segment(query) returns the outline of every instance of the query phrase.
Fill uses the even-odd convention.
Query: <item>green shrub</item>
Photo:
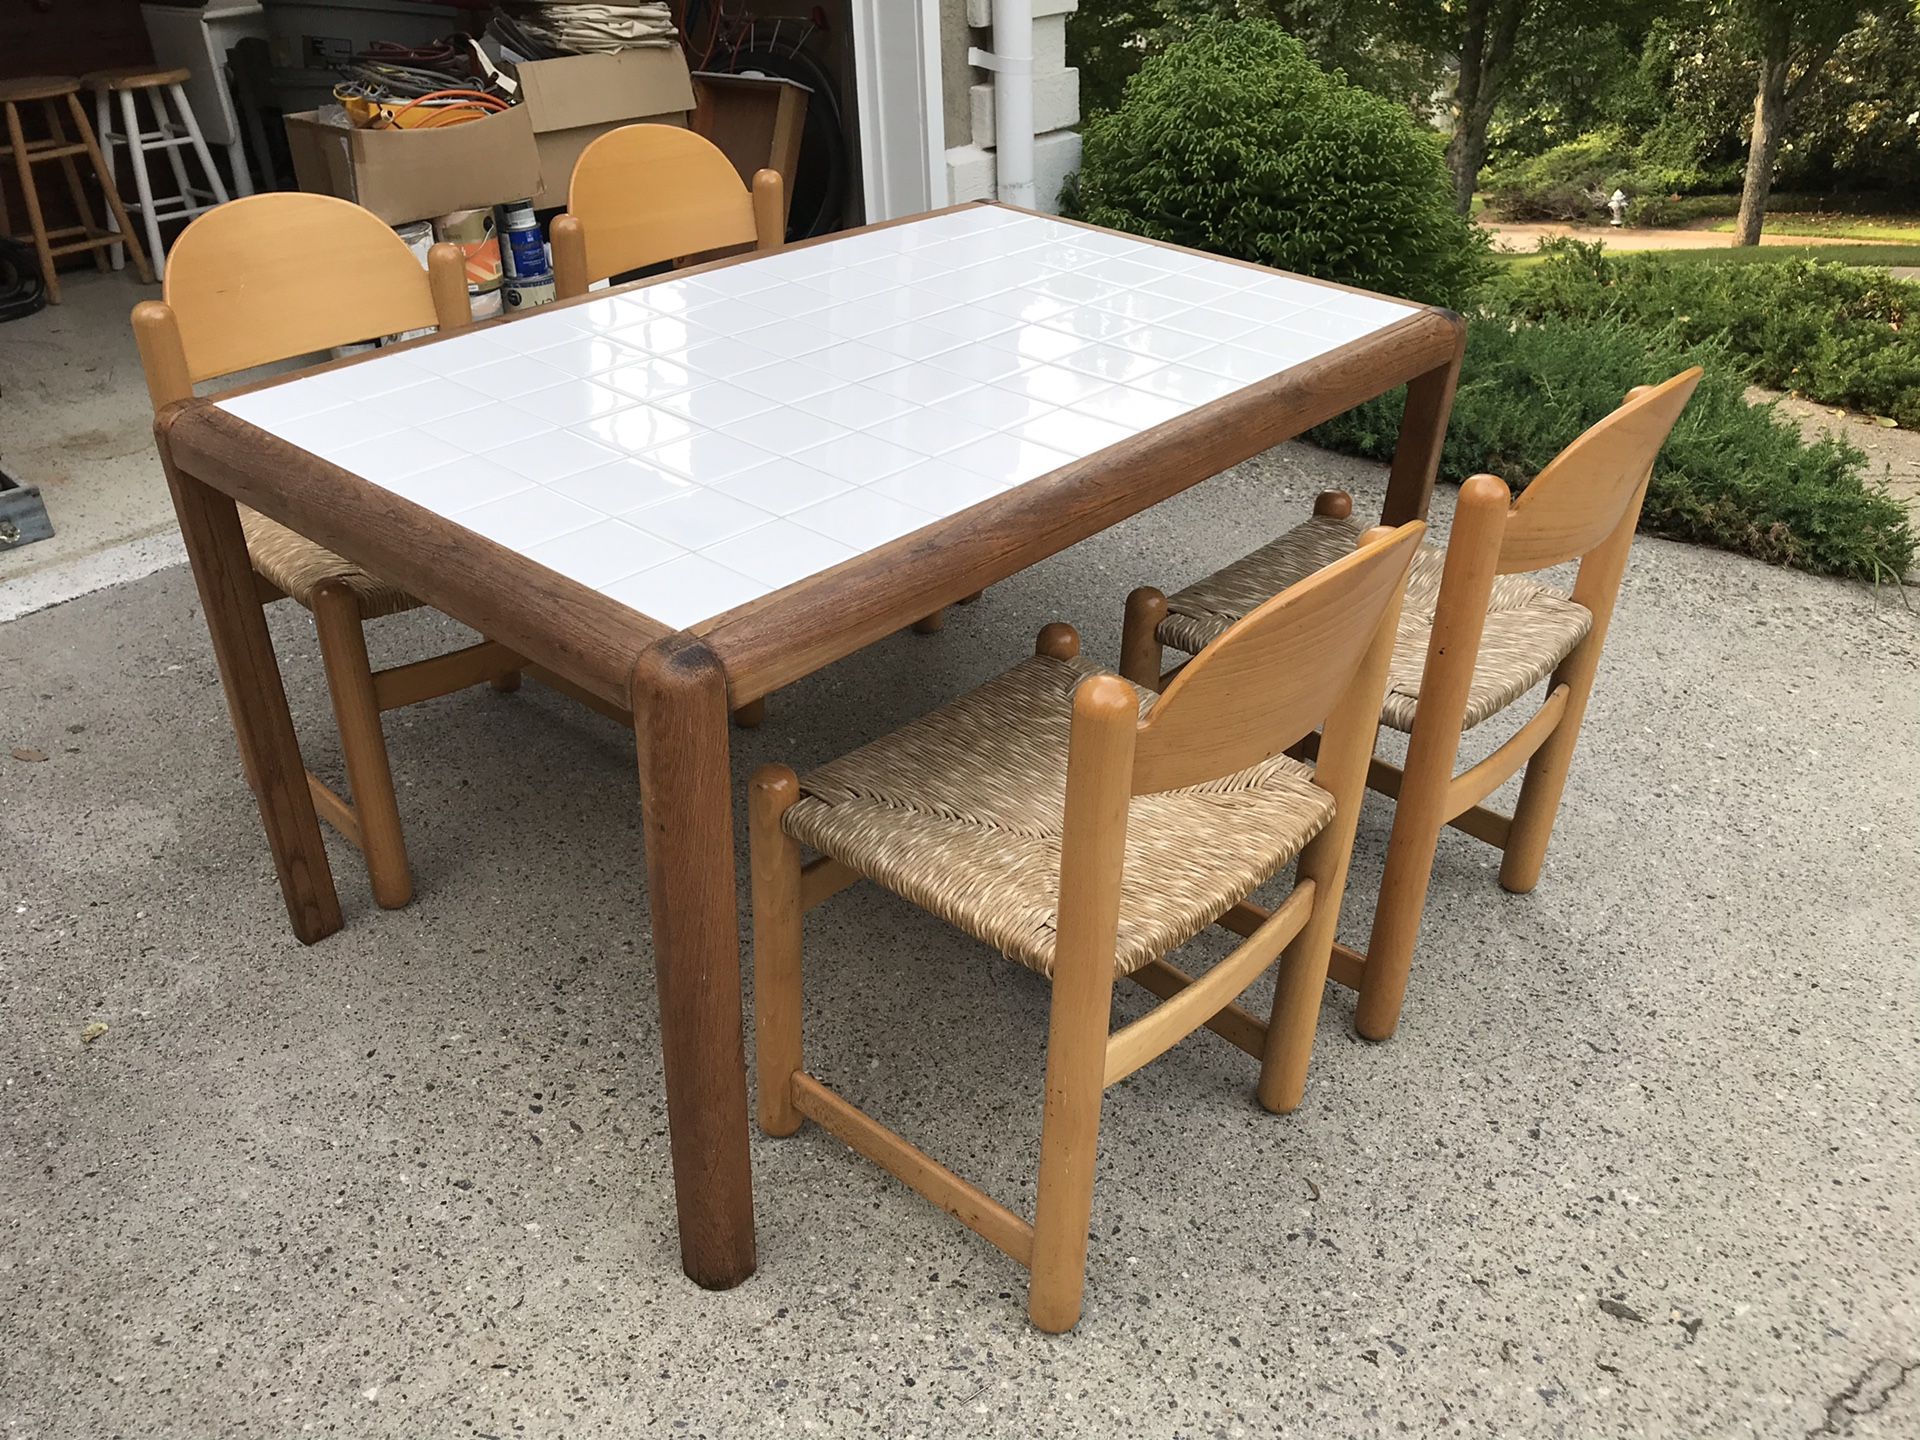
[[[1511,274],[1500,300],[1503,309],[1521,319],[1612,317],[1645,328],[1669,329],[1685,342],[1723,342],[1741,372],[1758,383],[1894,419],[1903,426],[1920,429],[1920,285],[1894,280],[1889,273],[1806,260],[1733,267],[1681,263],[1660,254],[1608,255],[1601,246],[1561,240],[1541,247],[1548,252],[1542,263]]]
[[[1658,460],[1641,522],[1647,532],[1723,548],[1808,571],[1875,581],[1899,578],[1913,562],[1916,542],[1903,506],[1866,482],[1866,459],[1858,449],[1836,439],[1808,442],[1770,407],[1746,404],[1742,382],[1721,346],[1687,343],[1669,332],[1650,334],[1607,318],[1522,324],[1483,311],[1471,320],[1466,357],[1441,461],[1440,476],[1454,482],[1486,470],[1522,487],[1583,430],[1617,406],[1631,387],[1668,378],[1697,362],[1707,373]],[[1396,392],[1316,429],[1308,438],[1335,450],[1385,460],[1395,447],[1401,398]]]
[[[1617,188],[1633,199],[1629,216],[1638,224],[1668,223],[1650,216],[1669,214],[1669,198],[1730,181],[1733,177],[1714,168],[1702,168],[1689,157],[1689,146],[1657,131],[1636,140],[1622,127],[1602,127],[1536,155],[1490,167],[1483,180],[1487,210],[1497,218],[1510,221],[1587,220],[1606,216],[1605,203]]]
[[[1208,23],[1149,59],[1128,83],[1121,106],[1088,122],[1075,200],[1081,214],[1096,224],[1429,302],[1460,305],[1493,270],[1487,236],[1454,211],[1439,138],[1417,126],[1405,110],[1314,66],[1301,44],[1273,23],[1249,21]]]

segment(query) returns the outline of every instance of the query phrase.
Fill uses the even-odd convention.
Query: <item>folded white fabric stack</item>
[[[677,43],[677,30],[665,3],[613,3],[609,0],[533,0],[538,9],[522,12],[521,27],[556,51],[580,53],[611,52],[629,48],[663,47]]]

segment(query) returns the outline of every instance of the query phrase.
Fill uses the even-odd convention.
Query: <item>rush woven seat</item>
[[[1503,710],[1546,679],[1592,629],[1592,613],[1567,596],[1522,574],[1495,578],[1463,723],[1469,729]],[[1316,516],[1263,547],[1167,598],[1168,613],[1156,632],[1163,643],[1194,655],[1254,607],[1353,549],[1363,527],[1354,519]],[[1391,664],[1382,721],[1397,731],[1412,732],[1446,556],[1445,547],[1428,540],[1413,561]]]
[[[419,607],[421,603],[397,587],[370,574],[317,543],[256,512],[240,506],[240,518],[254,570],[306,609],[313,609],[315,594],[324,582],[341,582],[354,597],[363,619],[372,619],[397,614]]]
[[[783,817],[787,833],[1043,974],[1053,973],[1072,693],[1081,680],[1106,671],[1080,658],[1033,657],[956,701],[801,778],[800,797]],[[1291,860],[1333,818],[1334,798],[1312,782],[1311,768],[1282,756],[1200,786],[1134,797],[1129,811],[1115,962],[1117,975],[1128,975],[1197,935]],[[1154,698],[1135,687],[1144,713]]]

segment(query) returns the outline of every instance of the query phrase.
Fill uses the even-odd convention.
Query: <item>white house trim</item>
[[[948,192],[941,77],[939,0],[852,0],[852,14],[861,157],[866,217],[871,222],[923,212],[947,204]]]

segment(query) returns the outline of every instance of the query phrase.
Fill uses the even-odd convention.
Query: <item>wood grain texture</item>
[[[668,125],[636,124],[609,131],[591,142],[577,159],[569,184],[568,209],[579,234],[578,273],[588,283],[711,250],[758,242],[762,232],[755,199],[722,150],[692,131]],[[569,256],[569,294],[574,293],[576,260]],[[779,175],[772,174],[772,204],[779,206]]]
[[[1350,687],[1376,633],[1381,615],[1397,604],[1425,526],[1415,522],[1399,528],[1389,540],[1364,547],[1305,578],[1248,613],[1191,660],[1169,684],[1141,726],[1133,776],[1136,795],[1198,785],[1251,767],[1283,753],[1322,724]]]
[[[162,299],[175,310],[194,382],[286,358],[441,323],[430,278],[423,277],[421,263],[394,231],[367,210],[337,197],[288,192],[260,194],[230,201],[194,219],[170,250]]]
[[[264,826],[292,928],[301,942],[311,944],[341,928],[341,912],[263,611],[255,599],[252,570],[234,501],[185,472],[169,453],[163,420],[156,428],[163,465],[189,556],[217,662],[224,679],[236,733]]]
[[[715,658],[694,638],[683,633],[668,636],[642,654],[631,673],[630,704],[635,724],[667,1104],[683,1269],[704,1288],[727,1289],[751,1276],[756,1264],[750,1165],[725,675]]]
[[[767,765],[756,772],[749,784],[750,870],[755,986],[755,1057],[758,1075],[757,1108],[761,1129],[771,1137],[786,1137],[796,1132],[803,1118],[793,1099],[793,1082],[803,1067],[802,923],[806,906],[800,845],[783,827],[783,817],[800,796],[796,772],[784,765]]]

